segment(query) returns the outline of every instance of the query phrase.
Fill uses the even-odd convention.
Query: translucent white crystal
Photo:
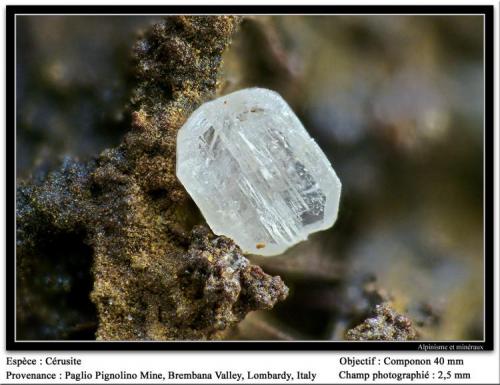
[[[180,130],[177,139],[177,176],[198,206],[214,233],[232,238],[245,252],[269,256],[282,253],[291,246],[307,238],[309,234],[332,226],[336,220],[341,189],[341,184],[324,153],[310,136],[292,110],[278,93],[265,89],[251,88],[238,91],[204,104],[195,111]]]

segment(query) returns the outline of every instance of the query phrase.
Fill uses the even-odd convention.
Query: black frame
[[[435,352],[453,351],[457,352],[474,351],[491,351],[494,347],[494,214],[494,54],[494,7],[490,5],[434,6],[400,5],[396,6],[382,5],[305,6],[301,5],[241,6],[236,5],[218,6],[172,6],[6,6],[6,192],[6,347],[8,351],[23,351],[70,350],[74,351],[101,350],[190,350],[198,351],[211,350],[266,350],[283,351],[287,350],[302,351],[306,350],[327,351],[341,350],[346,351],[420,351],[423,345],[438,345],[442,350],[429,350]],[[14,287],[15,265],[14,261],[15,249],[15,190],[16,186],[15,173],[15,88],[15,15],[24,13],[37,14],[45,13],[58,14],[186,14],[194,13],[205,14],[365,14],[475,14],[484,16],[484,80],[485,84],[484,149],[484,229],[485,277],[484,342],[457,341],[441,342],[408,341],[402,342],[282,341],[220,341],[198,342],[178,341],[168,342],[46,341],[15,341],[15,292]],[[460,350],[461,345],[468,345],[470,349]]]

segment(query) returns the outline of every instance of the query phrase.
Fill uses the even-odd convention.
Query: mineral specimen
[[[239,23],[239,18],[231,16],[168,16],[144,32],[133,52],[138,83],[131,98],[132,128],[117,147],[108,149],[86,163],[66,159],[60,169],[18,185],[16,193],[17,224],[16,265],[16,335],[18,339],[89,339],[121,341],[131,340],[150,341],[220,339],[250,312],[269,309],[286,298],[288,290],[281,278],[268,275],[259,267],[248,262],[234,242],[222,236],[214,236],[206,226],[197,226],[198,216],[185,191],[175,176],[175,143],[178,130],[195,107],[215,93],[221,57]]]
[[[372,340],[385,341],[409,341],[418,339],[419,335],[415,328],[413,327],[412,322],[407,316],[398,313],[391,307],[389,303],[383,303],[375,306],[373,317],[368,318],[362,323],[354,328],[349,330],[346,334],[346,339],[352,341],[368,341]]]
[[[269,256],[282,253],[291,246],[307,238],[310,233],[326,229],[333,225],[337,217],[341,187],[341,183],[323,152],[310,136],[292,110],[278,93],[265,89],[251,88],[238,91],[204,104],[195,111],[179,131],[177,139],[177,176],[198,206],[214,233],[232,238],[245,252]]]

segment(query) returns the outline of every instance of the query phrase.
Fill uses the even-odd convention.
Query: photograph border
[[[493,5],[282,5],[221,5],[109,6],[16,6],[6,6],[6,178],[6,331],[6,347],[8,351],[34,351],[59,350],[63,351],[114,350],[190,350],[195,351],[214,350],[271,351],[293,350],[362,351],[459,351],[493,351],[494,299],[494,142],[494,44]],[[326,340],[304,341],[94,341],[57,340],[19,341],[15,339],[15,235],[16,208],[15,143],[16,122],[15,109],[15,21],[16,15],[35,15],[121,15],[192,14],[215,15],[219,14],[292,15],[427,15],[483,15],[484,25],[484,167],[484,200],[483,204],[484,238],[484,339],[480,341],[334,341]]]

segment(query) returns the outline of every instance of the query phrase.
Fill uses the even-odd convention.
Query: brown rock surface
[[[177,131],[195,107],[215,94],[221,56],[238,24],[239,18],[228,16],[209,16],[189,17],[180,16],[166,18],[148,31],[134,47],[138,84],[132,97],[132,129],[118,147],[104,151],[95,159],[84,164],[67,160],[60,170],[51,173],[41,182],[21,185],[18,189],[18,322],[22,323],[29,308],[45,298],[36,294],[36,287],[31,284],[40,263],[53,257],[59,241],[72,236],[75,240],[61,259],[92,258],[93,286],[91,298],[97,309],[98,323],[96,338],[102,340],[165,340],[218,338],[220,331],[240,321],[249,311],[269,308],[286,297],[288,290],[280,278],[267,275],[257,266],[250,265],[232,241],[223,237],[214,237],[206,227],[192,227],[204,223],[196,208],[175,176],[175,152]],[[55,239],[54,247],[40,251],[50,239]],[[87,252],[83,255],[72,252],[83,247]]]

